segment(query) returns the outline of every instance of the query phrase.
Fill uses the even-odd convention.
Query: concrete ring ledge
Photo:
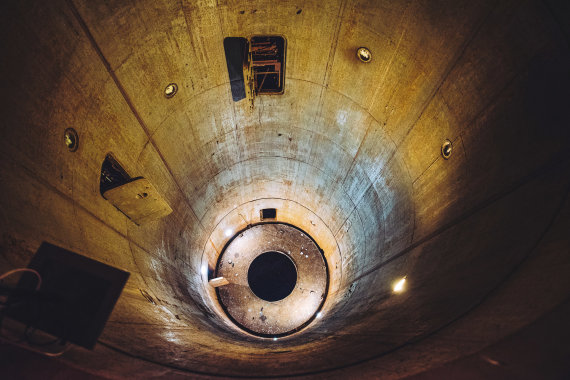
[[[270,338],[288,335],[298,331],[309,324],[313,320],[325,301],[328,285],[328,273],[325,259],[316,243],[303,231],[290,225],[279,223],[267,223],[256,225],[238,233],[228,244],[220,256],[216,268],[216,277],[223,277],[229,281],[228,285],[217,288],[218,299],[230,319],[238,326],[249,333],[262,337]],[[252,263],[262,256],[279,260],[280,256],[288,258],[282,262],[288,270],[287,261],[295,266],[292,275],[297,278],[290,283],[292,289],[288,289],[276,300],[263,299],[252,288],[251,283]],[[286,270],[276,269],[275,283],[285,274]],[[250,280],[248,283],[248,271]]]

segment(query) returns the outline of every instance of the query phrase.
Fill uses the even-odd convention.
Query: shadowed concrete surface
[[[570,367],[567,362],[569,355],[567,345],[559,344],[570,339],[570,330],[568,326],[568,319],[570,315],[570,302],[566,301],[564,304],[554,310],[545,317],[516,333],[474,355],[463,358],[436,369],[406,378],[410,380],[424,380],[454,378],[469,379],[484,379],[489,378],[512,379],[527,379],[556,378],[565,379],[570,377]],[[555,335],[551,331],[556,331]]]
[[[537,360],[528,373],[561,378],[568,374],[568,306],[570,294],[570,119],[567,108],[570,100],[569,5],[558,0],[490,1],[265,1],[123,1],[54,0],[2,2],[0,15],[1,57],[0,273],[26,265],[43,240],[132,273],[94,351],[73,347],[50,365],[109,378],[259,377],[386,378],[457,376],[463,372],[478,377],[514,377],[533,362],[516,352],[522,346],[538,345]],[[277,208],[276,222],[290,224],[306,231],[323,251],[330,278],[320,316],[298,332],[276,341],[249,335],[230,322],[207,279],[232,235],[260,222],[260,209]],[[287,39],[284,93],[233,102],[222,39],[277,34]],[[130,177],[145,177],[173,211],[163,218],[137,225],[100,195],[101,164],[110,152]],[[72,153],[64,142],[65,129],[77,130],[78,146]],[[355,51],[363,45],[373,53],[370,63],[359,62]],[[452,142],[452,155],[444,160],[440,149],[445,139]],[[394,294],[392,283],[405,276],[406,291]],[[34,362],[34,355],[15,349],[9,354]],[[173,82],[179,91],[169,99],[163,90]],[[21,366],[21,376],[34,375],[32,369]]]

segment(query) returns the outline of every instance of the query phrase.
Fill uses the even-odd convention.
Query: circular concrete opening
[[[285,298],[294,290],[297,280],[297,270],[292,260],[284,254],[274,251],[270,251],[262,254],[255,258],[251,264],[248,271],[248,283],[254,294],[265,301],[274,302]]]
[[[328,272],[324,254],[312,238],[303,231],[293,226],[280,223],[260,223],[239,232],[228,243],[217,260],[215,277],[223,277],[228,283],[215,288],[217,299],[226,314],[235,325],[250,334],[265,338],[281,337],[298,332],[312,321],[325,301],[328,289]]]

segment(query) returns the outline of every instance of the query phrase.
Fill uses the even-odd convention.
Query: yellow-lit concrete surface
[[[511,336],[568,302],[570,295],[570,117],[569,8],[564,0],[423,0],[379,1],[369,0],[283,1],[268,0],[96,1],[83,0],[7,1],[0,5],[2,104],[0,151],[0,273],[26,265],[43,240],[130,272],[131,276],[93,352],[75,346],[58,359],[58,364],[108,378],[258,377],[399,378],[415,375],[473,355]],[[277,221],[292,224],[309,233],[324,251],[331,279],[322,315],[301,331],[275,342],[241,333],[225,316],[202,269],[212,267],[229,238],[225,230],[236,232],[260,221],[260,209],[277,208]],[[284,95],[258,95],[253,102],[232,100],[223,44],[224,37],[247,37],[255,35],[283,35],[287,42]],[[99,189],[100,165],[110,152],[131,177],[145,177],[174,211],[161,219],[137,225],[101,196]],[[63,134],[68,127],[77,130],[79,149],[69,152]],[[360,46],[369,48],[373,60],[363,64],[355,53]],[[178,85],[176,96],[167,99],[164,92],[170,82]],[[453,142],[449,159],[441,157],[444,140]],[[393,283],[406,276],[404,292],[394,292]]]

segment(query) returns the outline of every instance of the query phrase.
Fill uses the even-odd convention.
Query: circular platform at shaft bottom
[[[238,233],[229,243],[219,257],[216,269],[216,277],[225,277],[230,283],[217,288],[218,299],[228,316],[237,326],[254,335],[271,338],[289,335],[300,330],[311,322],[323,305],[328,287],[328,274],[327,265],[322,252],[312,238],[303,231],[291,225],[279,223],[268,223],[256,225]]]

